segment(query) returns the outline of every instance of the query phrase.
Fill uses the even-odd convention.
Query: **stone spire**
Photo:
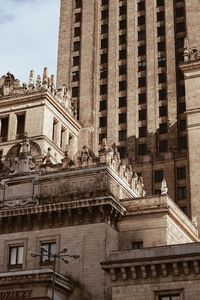
[[[48,69],[49,68],[45,67],[43,73],[43,83],[42,81],[43,85],[43,88],[46,89],[48,88]]]
[[[34,70],[31,70],[29,75],[28,88],[30,89],[34,89]]]

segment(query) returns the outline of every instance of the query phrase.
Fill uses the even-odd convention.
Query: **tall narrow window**
[[[52,141],[56,142],[57,134],[57,124],[58,124],[57,120],[54,119],[53,122],[52,139]]]
[[[17,139],[21,139],[23,137],[25,129],[25,114],[20,114],[18,115],[17,116],[17,135],[16,137]]]
[[[20,266],[18,267],[22,266],[23,262],[24,247],[22,245],[18,246],[10,247],[9,252],[9,266],[13,267],[16,266],[14,267]]]
[[[65,135],[66,131],[64,127],[61,127],[60,143],[60,148],[64,149],[65,145]]]
[[[0,141],[3,142],[7,141],[8,133],[8,123],[9,119],[8,117],[5,117],[1,118],[1,128]]]

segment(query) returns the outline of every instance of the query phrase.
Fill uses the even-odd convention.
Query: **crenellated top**
[[[28,84],[21,84],[19,80],[15,78],[15,76],[9,72],[5,75],[0,78],[0,98],[10,97],[23,95],[27,95],[31,94],[35,92],[41,92],[48,91],[69,111],[71,115],[75,116],[76,114],[74,107],[73,107],[71,91],[64,85],[60,88],[57,88],[55,82],[55,75],[48,76],[48,70],[45,66],[43,73],[43,76],[38,75],[35,80],[34,70],[30,71],[29,77]]]

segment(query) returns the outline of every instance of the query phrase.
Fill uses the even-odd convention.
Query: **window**
[[[166,74],[165,73],[161,73],[157,76],[159,76],[159,83],[165,83],[167,78],[166,79]]]
[[[181,22],[183,23],[177,23],[176,26],[176,32],[185,32],[185,23]]]
[[[119,15],[125,15],[127,11],[127,9],[126,5],[122,5],[124,6],[120,6],[119,9]]]
[[[177,199],[179,200],[188,198],[187,197],[187,190],[186,186],[180,186],[182,187],[178,187],[177,190]]]
[[[128,104],[127,103],[126,97],[119,97],[119,107],[124,107]]]
[[[176,10],[176,17],[181,17],[185,15],[185,11],[183,7],[177,7]]]
[[[161,67],[159,68],[164,67],[166,66],[166,57],[167,56],[163,55],[159,57],[158,58],[158,67]]]
[[[138,71],[142,71],[146,70],[146,60],[141,60],[143,61],[138,61]]]
[[[179,180],[187,178],[186,177],[186,167],[180,167],[178,168],[177,169],[177,179]]]
[[[109,33],[108,32],[108,24],[102,24],[101,27],[101,34]]]
[[[17,115],[17,130],[16,135],[17,133],[17,138],[21,139],[23,137],[25,129],[25,114],[21,114]]]
[[[180,300],[181,298],[180,299],[180,294],[174,294],[176,295],[171,295],[159,296],[159,298],[157,299],[162,300]]]
[[[42,243],[41,246],[41,263],[52,262],[53,260],[53,256],[56,252],[56,243],[54,242],[51,242],[47,243]],[[45,249],[47,250],[42,250]]]
[[[119,115],[119,124],[126,123],[127,119],[127,114],[126,113],[122,113],[120,114]]]
[[[146,34],[144,30],[142,31],[138,31],[138,41],[141,41],[146,39]]]
[[[108,73],[107,69],[101,69],[100,72],[100,79],[106,79],[108,75]]]
[[[104,5],[106,5],[108,4],[108,0],[102,0],[101,3],[102,7]]]
[[[101,39],[101,49],[109,47],[108,46],[108,39]]]
[[[120,158],[122,159],[126,157],[126,147],[118,147],[118,151],[120,154]]]
[[[165,13],[163,12],[158,12],[157,15],[157,22],[162,21],[166,20],[165,19]]]
[[[159,183],[162,182],[163,178],[164,178],[164,174],[163,170],[157,170],[159,171],[155,171],[155,183]]]
[[[162,6],[164,6],[164,0],[157,0],[157,7]]]
[[[160,106],[159,109],[159,117],[162,117],[167,116],[167,106]]]
[[[81,13],[75,13],[75,22],[81,22]]]
[[[139,104],[147,103],[146,102],[146,93],[142,93],[138,95],[138,100]]]
[[[138,155],[146,155],[147,153],[147,144],[139,144],[138,147]]]
[[[75,0],[75,8],[81,8],[82,4],[82,0]]]
[[[143,0],[142,2],[138,2],[138,11],[142,11],[145,10],[145,3]]]
[[[125,75],[127,73],[127,69],[126,65],[120,65],[119,68],[119,75]]]
[[[142,77],[138,78],[138,87],[142,87],[146,86],[146,77]]]
[[[57,136],[57,132],[58,124],[57,120],[54,119],[53,122],[52,139],[52,141],[56,142]]]
[[[105,117],[100,117],[99,120],[100,127],[104,127],[107,126],[107,118]]]
[[[132,242],[132,249],[135,250],[143,249],[143,241],[140,241],[136,242]]]
[[[186,136],[182,136],[182,138],[181,136],[179,141],[180,145],[180,150],[184,150],[187,149],[187,137]]]
[[[72,81],[79,81],[79,71],[75,71],[73,72],[72,73]]]
[[[179,105],[179,113],[184,113],[186,109],[186,103],[184,102],[180,102]]]
[[[159,42],[158,45],[158,51],[165,51],[166,49],[166,47],[165,42]]]
[[[108,10],[103,10],[101,13],[101,19],[107,19],[108,17]]]
[[[168,124],[166,123],[160,123],[159,126],[159,134],[163,134],[168,132]]]
[[[9,266],[11,267],[13,266],[17,267],[18,265],[18,267],[22,266],[23,262],[24,246],[22,245],[18,245],[20,246],[11,246],[9,249]]]
[[[126,29],[127,25],[127,24],[126,20],[121,20],[119,23],[119,28],[120,30],[125,29]]]
[[[140,121],[145,120],[146,120],[147,116],[147,110],[145,109],[141,110],[139,110],[139,119]]]
[[[107,53],[103,53],[105,54],[101,54],[101,64],[107,63],[108,61],[108,57]]]
[[[180,132],[181,131],[185,131],[186,129],[186,119],[181,119],[179,123]]]
[[[163,90],[159,90],[159,100],[163,100],[167,99],[167,90],[165,89],[161,89]]]
[[[8,130],[9,118],[7,117],[2,117],[1,120],[1,128],[0,141],[3,142],[7,141],[8,134]]]
[[[179,86],[178,87],[177,91],[178,97],[184,97],[185,95],[185,86],[181,85]]]
[[[66,131],[64,127],[61,127],[60,142],[60,148],[64,149],[65,145],[65,139]]]
[[[122,49],[124,50],[120,50],[119,53],[119,60],[126,59],[127,55],[127,53],[126,49]]]
[[[163,27],[158,27],[157,30],[157,35],[158,37],[161,36],[165,35],[165,26],[161,26]]]
[[[105,100],[101,101],[100,102],[100,111],[103,111],[107,109],[107,101]]]
[[[126,44],[127,40],[126,34],[122,35],[120,35],[119,38],[119,43],[120,45],[125,44]]]
[[[73,56],[73,66],[78,66],[80,63],[80,57],[79,56],[75,56],[74,58]]]
[[[103,134],[99,134],[99,144],[101,144],[103,139],[106,138],[106,133],[101,133]]]
[[[166,140],[161,140],[163,141],[159,141],[159,152],[167,152],[168,150],[168,141]]]
[[[76,87],[72,87],[72,97],[78,97],[79,95],[79,87],[78,86]]]
[[[100,95],[102,95],[107,94],[107,85],[100,85]]]
[[[127,85],[126,81],[120,81],[119,84],[119,91],[123,91],[126,90],[127,86]]]
[[[74,30],[74,37],[77,37],[81,35],[81,31],[80,27],[75,27]]]
[[[146,46],[139,46],[138,49],[138,55],[141,56],[146,54]]]
[[[145,23],[145,16],[139,16],[138,19],[138,26],[144,25]]]
[[[145,126],[141,127],[139,127],[139,138],[146,137],[147,133],[147,127]]]
[[[80,41],[76,41],[75,43],[74,41],[74,51],[79,51],[80,49]]]
[[[119,132],[119,141],[123,141],[127,139],[127,131],[126,130],[122,130],[120,131]]]

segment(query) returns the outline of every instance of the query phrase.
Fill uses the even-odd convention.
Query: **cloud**
[[[14,16],[13,14],[9,14],[7,13],[2,9],[0,9],[0,24],[6,24],[4,23],[10,22],[14,20]],[[20,0],[14,0],[17,1],[22,1]]]

